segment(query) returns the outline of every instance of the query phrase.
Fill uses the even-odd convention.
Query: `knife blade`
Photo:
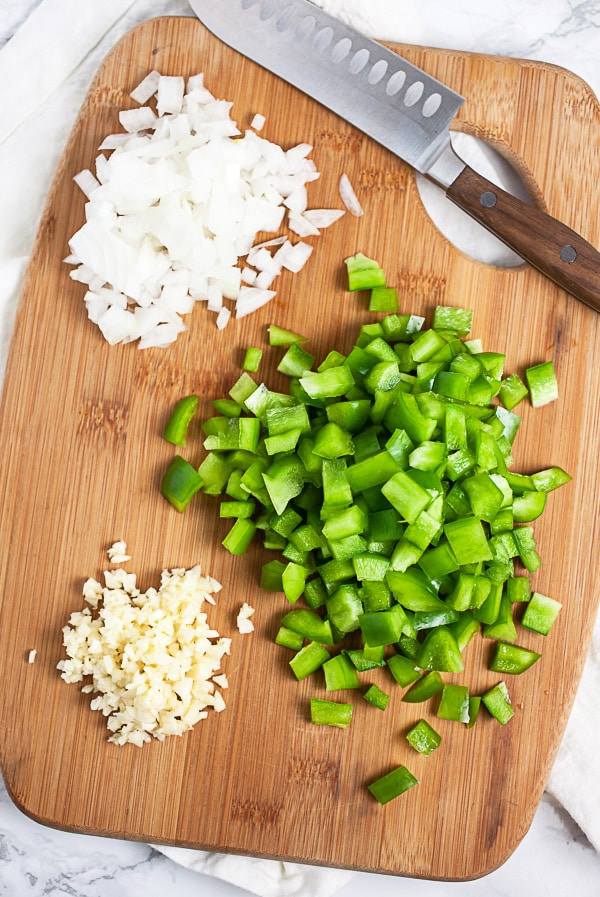
[[[383,146],[407,164],[442,187],[447,197],[552,281],[595,311],[600,311],[600,253],[577,232],[540,209],[504,191],[467,165],[453,150],[449,126],[464,102],[463,97],[395,52],[346,25],[306,0],[190,0],[190,5],[204,26],[226,45],[252,60],[313,98]]]

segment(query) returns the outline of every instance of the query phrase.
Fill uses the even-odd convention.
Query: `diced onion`
[[[215,98],[205,87],[203,74],[192,75],[188,80],[151,71],[130,94],[139,107],[122,110],[119,116],[124,133],[108,134],[95,161],[95,173],[86,169],[74,177],[86,197],[86,221],[70,239],[67,263],[74,266],[70,277],[87,285],[85,303],[89,317],[110,344],[137,341],[140,348],[169,345],[186,328],[182,319],[199,300],[217,315],[217,328],[224,328],[234,309],[238,319],[261,307],[276,294],[271,285],[283,269],[299,272],[312,252],[312,247],[282,235],[257,243],[258,234],[275,233],[284,225],[299,237],[315,236],[344,212],[335,210],[307,211],[307,184],[320,176],[309,156],[313,146],[305,142],[286,149],[257,135],[265,120],[258,112],[252,119],[253,129],[242,134],[230,116],[232,102]]]
[[[356,217],[363,216],[363,209],[360,203],[353,187],[346,173],[342,173],[339,182],[339,191],[340,197],[347,210]]]

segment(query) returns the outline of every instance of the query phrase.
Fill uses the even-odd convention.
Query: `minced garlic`
[[[237,625],[238,631],[242,634],[247,634],[254,631],[254,624],[250,618],[254,613],[254,608],[245,602],[244,602],[239,611],[237,617]]]
[[[111,742],[121,745],[129,742],[140,746],[153,737],[162,740],[168,735],[181,735],[206,716],[211,708],[218,712],[225,710],[225,702],[213,677],[218,674],[223,656],[230,653],[231,639],[220,637],[218,632],[211,628],[202,609],[204,602],[215,604],[214,596],[222,586],[212,578],[202,574],[200,565],[187,570],[180,568],[162,571],[160,587],[141,592],[137,586],[135,574],[119,569],[104,572],[104,586],[90,578],[83,586],[83,596],[88,606],[70,615],[69,624],[63,628],[63,641],[68,657],[57,664],[63,679],[68,683],[83,682],[82,691],[94,695],[90,708],[102,711],[107,720]],[[120,556],[125,553],[124,543],[117,543]],[[220,687],[226,686],[226,677]]]

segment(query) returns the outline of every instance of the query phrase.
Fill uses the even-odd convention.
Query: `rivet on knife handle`
[[[524,259],[561,287],[595,310],[600,312],[600,253],[590,244],[574,231],[549,215],[502,190],[467,166],[450,185],[446,192],[448,197],[477,221],[491,231]]]

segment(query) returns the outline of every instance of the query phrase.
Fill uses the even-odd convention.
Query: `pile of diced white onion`
[[[68,656],[57,664],[63,679],[70,683],[84,682],[82,692],[95,695],[90,706],[106,716],[111,741],[119,745],[130,743],[140,746],[153,738],[161,740],[170,735],[181,735],[207,716],[210,709],[219,712],[226,708],[221,690],[228,685],[226,674],[219,672],[222,658],[230,653],[231,639],[221,637],[209,624],[203,608],[204,602],[215,604],[214,594],[220,590],[221,585],[196,566],[190,569],[163,570],[160,587],[141,592],[136,583],[136,575],[121,568],[105,571],[105,586],[90,577],[83,586],[83,594],[88,606],[71,614],[68,625],[63,628],[63,642]]]
[[[86,285],[85,302],[88,314],[110,344],[139,340],[139,347],[167,346],[186,328],[183,319],[199,300],[215,313],[217,327],[224,328],[233,312],[239,319],[268,303],[275,294],[273,282],[283,269],[298,273],[307,261],[314,247],[303,238],[315,236],[345,213],[340,209],[308,209],[307,184],[319,177],[307,143],[284,149],[258,135],[265,119],[257,113],[243,135],[230,117],[231,103],[214,97],[205,86],[202,73],[186,80],[152,71],[130,95],[140,106],[119,113],[123,132],[107,136],[95,161],[95,173],[87,169],[74,177],[86,197],[86,222],[69,240],[71,276]],[[257,243],[259,233],[279,235]],[[347,209],[347,187],[341,194]]]

